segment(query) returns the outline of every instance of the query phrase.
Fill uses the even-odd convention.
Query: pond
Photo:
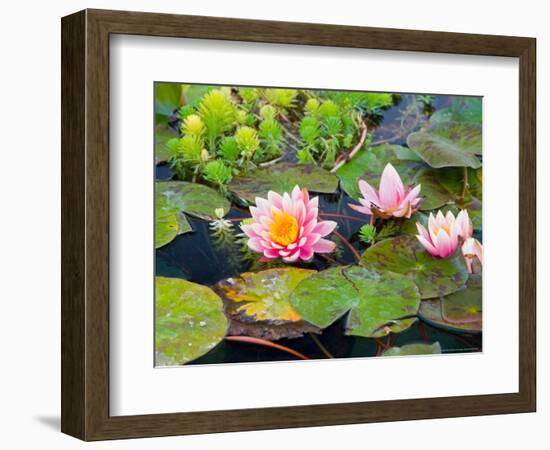
[[[187,281],[207,287],[224,299],[225,310],[229,323],[225,337],[209,344],[209,351],[180,360],[179,364],[205,364],[297,360],[296,355],[286,350],[290,349],[309,359],[368,357],[393,354],[391,349],[398,349],[396,354],[451,353],[477,352],[482,350],[480,265],[474,266],[479,280],[472,274],[460,280],[454,289],[423,295],[430,288],[420,274],[414,275],[420,290],[421,301],[412,314],[395,317],[395,323],[409,321],[402,328],[394,327],[391,332],[369,337],[349,333],[350,306],[333,316],[328,325],[320,327],[316,320],[288,331],[285,320],[263,321],[262,332],[250,329],[257,324],[247,316],[232,314],[227,302],[232,286],[226,287],[245,273],[257,274],[272,269],[305,269],[316,275],[355,266],[362,261],[367,251],[389,241],[402,238],[416,242],[416,221],[427,225],[429,214],[440,210],[457,212],[467,206],[473,225],[473,236],[479,244],[482,240],[481,200],[462,192],[468,181],[467,189],[481,196],[481,176],[472,179],[481,165],[481,154],[476,154],[480,164],[444,164],[441,168],[429,158],[422,159],[412,153],[406,143],[411,135],[429,130],[431,118],[440,110],[444,114],[456,113],[452,106],[466,97],[406,95],[393,96],[393,104],[368,117],[368,137],[357,154],[336,171],[334,193],[315,192],[315,187],[323,184],[314,172],[309,197],[319,197],[318,212],[319,220],[336,221],[336,231],[326,238],[336,245],[330,254],[314,253],[312,258],[289,263],[279,259],[265,261],[247,245],[247,237],[240,226],[252,217],[250,207],[256,193],[260,196],[265,184],[277,186],[280,193],[292,191],[291,184],[281,181],[287,172],[277,173],[284,165],[300,166],[298,144],[286,146],[282,156],[273,163],[236,176],[222,191],[227,203],[225,211],[217,217],[206,218],[181,202],[178,220],[183,216],[184,225],[169,225],[180,229],[156,248],[155,272],[157,277]],[[414,221],[397,218],[371,217],[349,206],[358,204],[359,190],[357,181],[362,178],[377,188],[382,171],[389,161],[394,165],[406,186],[421,183],[425,207],[413,212]],[[168,181],[182,179],[173,163],[159,157],[157,148],[157,192],[162,191],[164,198],[174,195]],[[466,283],[479,297],[479,309],[466,315],[461,297]],[[250,181],[242,181],[244,177],[260,169],[273,174],[275,179],[260,184],[257,192],[250,190]],[[371,223],[375,225],[376,240],[369,242],[362,238],[362,227]],[[295,118],[291,109],[281,123],[290,131]],[[180,129],[182,121],[173,117],[168,119],[166,129]],[[430,269],[428,260],[425,271],[443,278],[443,265]],[[386,257],[373,255],[370,261],[381,271],[387,267],[380,263]],[[455,295],[456,299],[447,308],[444,316],[442,299]],[[175,361],[161,358],[157,357],[157,365],[172,365]],[[231,340],[233,336],[253,336],[252,340]],[[190,312],[185,320],[195,323],[195,316]],[[283,347],[261,345],[266,340]],[[433,284],[439,289],[442,282],[438,277]],[[157,228],[162,226],[159,221],[163,216],[157,212]],[[451,138],[459,141],[464,137],[451,134]],[[439,265],[440,260],[422,251]],[[467,107],[464,116],[471,112],[471,104]],[[223,228],[217,230],[213,228],[216,222]],[[198,98],[209,91],[202,89]],[[177,333],[178,325],[169,332]],[[211,200],[201,197],[205,203]],[[399,349],[411,349],[399,353]]]

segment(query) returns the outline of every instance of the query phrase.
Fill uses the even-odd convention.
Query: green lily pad
[[[378,272],[359,266],[335,267],[320,272],[306,279],[299,284],[291,295],[291,303],[304,319],[320,328],[326,328],[349,311],[346,327],[346,334],[367,337],[379,337],[402,331],[410,327],[416,320],[415,316],[420,304],[418,289],[412,281],[404,276],[389,272]]]
[[[187,233],[192,231],[192,228],[187,219],[183,213],[177,213],[173,214],[169,214],[162,216],[157,216],[155,222],[155,248],[159,248],[171,242],[176,236]]]
[[[155,343],[156,365],[178,365],[185,364],[203,355],[211,350],[225,337],[229,322],[224,314],[222,300],[210,288],[184,280],[175,278],[156,277],[155,324]]]
[[[182,85],[175,83],[155,83],[154,89],[155,97],[155,115],[157,124],[163,124],[167,122],[169,116],[178,108],[182,105],[183,96],[182,95]]]
[[[167,144],[171,140],[177,138],[177,134],[172,130],[165,126],[158,126],[155,130],[155,162],[157,163],[167,161],[170,157],[170,155]]]
[[[458,96],[453,98],[450,105],[437,111],[431,116],[430,121],[431,124],[438,124],[450,122],[461,122],[481,125],[482,121],[482,97],[466,97]]]
[[[159,248],[169,243],[178,235],[187,233],[192,231],[192,227],[183,212],[182,212],[176,207],[169,203],[167,196],[158,196],[157,194],[155,205],[155,247]]]
[[[431,127],[428,130],[412,133],[408,136],[407,141],[408,146],[422,158],[426,163],[435,168],[450,167],[470,167],[476,169],[481,167],[481,162],[475,154],[481,154],[481,128],[476,126],[462,123],[451,123],[443,126]]]
[[[156,182],[156,187],[155,191],[157,204],[162,204],[176,211],[182,211],[190,215],[206,220],[215,220],[217,217],[214,211],[219,208],[223,209],[225,216],[230,208],[230,204],[228,200],[217,191],[213,189],[201,184],[177,181],[169,181],[167,182]]]
[[[421,245],[416,237],[409,235],[404,235],[384,240],[372,246],[363,253],[361,260],[361,264],[369,269],[381,271],[389,271],[406,275],[415,282],[419,289],[422,299],[437,297],[453,293],[464,286],[468,278],[468,274],[464,259],[458,247],[454,255],[446,259],[438,258],[430,255]]]
[[[422,319],[435,326],[442,327],[449,330],[473,333],[480,333],[482,329],[482,279],[481,275],[471,275],[465,287],[454,293],[440,298],[427,300],[422,302],[419,312]]]
[[[318,333],[318,328],[304,321],[300,315],[290,303],[290,294],[301,281],[316,273],[316,271],[290,267],[268,269],[256,273],[248,272],[243,273],[237,278],[232,278],[219,282],[214,288],[221,296],[224,302],[226,313],[231,320],[230,331],[232,335],[246,335],[271,340],[300,337],[309,332]]]
[[[307,188],[310,192],[327,193],[331,193],[335,192],[338,186],[338,180],[336,176],[319,167],[311,165],[295,165],[287,163],[282,163],[269,167],[256,169],[235,177],[229,185],[229,189],[239,197],[254,205],[256,196],[266,198],[268,191],[274,191],[279,193],[290,192],[297,184],[301,188]]]
[[[382,353],[382,356],[406,356],[417,355],[438,354],[442,353],[440,342],[436,342],[432,344],[413,343],[415,344],[407,344],[400,347],[392,347]]]

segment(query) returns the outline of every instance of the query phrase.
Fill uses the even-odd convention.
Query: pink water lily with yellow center
[[[335,243],[323,238],[332,232],[337,224],[333,221],[318,221],[318,197],[310,199],[307,189],[300,190],[299,186],[295,186],[291,193],[285,193],[281,195],[273,191],[268,192],[267,199],[256,197],[256,207],[250,207],[253,222],[243,224],[241,228],[248,237],[248,246],[255,252],[262,253],[264,259],[282,258],[285,262],[310,261],[315,253],[329,253],[335,251]]]
[[[359,198],[360,205],[348,205],[353,209],[359,212],[385,219],[392,217],[403,218],[410,218],[413,213],[418,209],[421,199],[420,195],[421,185],[418,185],[411,189],[405,187],[396,169],[389,162],[385,167],[381,176],[379,191],[377,191],[367,182],[363,180],[359,180],[358,186],[363,198]]]
[[[443,258],[447,258],[454,253],[459,243],[459,226],[452,212],[450,210],[444,217],[443,212],[439,211],[435,217],[431,212],[428,219],[428,230],[421,224],[417,222],[417,228],[419,233],[417,237],[420,242],[427,251],[433,256]]]
[[[473,265],[476,257],[481,264],[483,264],[483,246],[477,239],[473,238],[473,225],[466,210],[462,210],[457,216],[457,225],[459,229],[459,234],[464,241],[462,245],[461,250],[466,262],[469,273],[473,273],[474,269]]]

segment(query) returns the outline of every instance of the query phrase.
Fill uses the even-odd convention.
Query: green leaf
[[[335,267],[320,272],[301,282],[291,295],[291,303],[305,320],[321,328],[326,328],[349,311],[346,327],[346,334],[367,337],[378,337],[387,335],[391,332],[397,333],[410,327],[416,320],[416,314],[420,304],[418,289],[413,282],[404,276],[389,272],[378,272],[359,266]]]
[[[482,97],[462,97],[458,96],[452,98],[450,106],[437,111],[431,116],[430,121],[431,124],[439,124],[454,121],[469,123],[477,125],[481,125],[482,121]]]
[[[476,154],[481,154],[482,150],[481,145],[482,140],[481,131],[481,127],[465,123],[455,122],[451,122],[440,125],[432,126],[427,130],[411,133],[407,138],[407,143],[410,149],[419,155],[426,163],[435,168],[450,167],[470,167],[476,169],[481,167],[481,163]]]
[[[206,220],[214,220],[218,218],[215,213],[215,209],[222,208],[225,216],[231,207],[229,201],[215,190],[201,184],[176,181],[169,181],[167,182],[156,182],[156,202],[165,205],[175,211],[182,211],[190,215]]]
[[[453,331],[460,331],[472,333],[480,333],[482,329],[482,279],[481,275],[471,275],[467,283],[466,287],[447,296],[423,301],[420,308],[419,313],[423,320],[435,326],[441,327]]]
[[[176,236],[187,233],[192,231],[192,228],[187,219],[183,213],[179,213],[159,215],[159,210],[157,205],[157,213],[155,223],[155,247],[159,248],[171,242]]]
[[[246,335],[271,340],[300,337],[309,332],[319,333],[318,328],[304,321],[300,315],[290,303],[290,295],[297,285],[303,280],[316,273],[316,271],[290,267],[268,269],[254,273],[250,272],[242,273],[239,277],[221,281],[214,288],[224,300],[227,315],[231,318],[230,333],[234,335]]]
[[[463,286],[468,278],[467,269],[459,248],[451,257],[444,259],[433,257],[422,247],[416,237],[407,234],[379,242],[366,250],[362,256],[361,264],[369,269],[383,271],[389,271],[406,275],[415,282],[420,291],[421,298],[439,297],[456,291]]]
[[[382,356],[404,356],[417,355],[438,354],[442,353],[440,343],[436,342],[432,344],[413,343],[415,344],[407,344],[400,347],[392,347],[382,353]]]
[[[207,353],[225,337],[229,322],[224,314],[222,301],[210,288],[181,279],[172,278],[156,277],[155,324],[155,343],[156,365],[178,365],[185,364]]]
[[[155,113],[158,123],[166,122],[168,117],[178,108],[182,105],[182,85],[175,83],[155,83],[154,89],[155,93]]]
[[[170,140],[178,137],[176,133],[167,127],[165,126],[157,126],[155,129],[155,163],[166,161],[171,157],[170,152],[167,144]]]
[[[310,192],[327,193],[331,193],[335,192],[338,186],[338,179],[334,175],[319,167],[311,165],[295,165],[286,163],[282,163],[270,167],[264,168],[256,169],[235,177],[229,185],[229,189],[239,197],[250,203],[254,203],[256,197],[261,197],[265,198],[270,190],[280,193],[289,192],[297,185],[301,188],[307,188]]]

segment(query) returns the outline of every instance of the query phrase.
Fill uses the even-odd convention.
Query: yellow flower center
[[[273,241],[282,246],[286,246],[296,241],[299,231],[299,227],[296,219],[284,211],[280,214],[273,213],[274,222],[270,226],[270,235]]]

